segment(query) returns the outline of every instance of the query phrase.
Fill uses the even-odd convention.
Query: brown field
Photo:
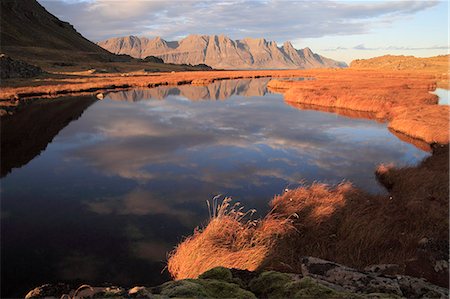
[[[398,264],[396,272],[416,276],[424,277],[434,283],[448,287],[448,268],[440,268],[436,266],[443,260],[448,260],[449,190],[448,181],[449,146],[436,146],[433,155],[416,167],[398,168],[382,165],[376,170],[380,181],[390,192],[386,195],[371,195],[353,187],[349,182],[333,187],[317,183],[310,186],[287,191],[273,199],[270,204],[271,212],[258,221],[246,222],[233,210],[227,214],[221,206],[220,211],[203,230],[198,230],[178,246],[170,256],[168,263],[169,271],[175,279],[192,278],[207,270],[216,266],[253,270],[264,269],[272,269],[288,272],[301,272],[301,256],[313,256],[330,260],[360,269],[373,264]]]

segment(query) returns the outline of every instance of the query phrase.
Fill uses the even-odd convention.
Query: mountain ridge
[[[348,67],[345,63],[327,58],[315,53],[309,48],[296,50],[288,40],[279,47],[275,41],[268,41],[264,38],[248,38],[233,40],[227,36],[222,35],[190,35],[178,41],[167,41],[160,37],[151,38],[134,36],[133,35],[108,39],[97,43],[101,47],[115,54],[126,54],[136,58],[144,58],[148,56],[155,56],[163,59],[166,63],[189,64],[207,64],[214,68],[233,69],[298,69],[321,68],[337,68]]]
[[[117,57],[111,53],[85,38],[69,23],[59,19],[50,13],[38,2],[34,0],[21,1],[11,0],[1,0],[1,22],[0,31],[1,51],[15,58],[22,59],[26,61],[37,61],[47,59],[54,59],[54,57],[73,57],[73,60],[78,60],[81,56],[84,60],[95,61],[107,61],[117,59]]]

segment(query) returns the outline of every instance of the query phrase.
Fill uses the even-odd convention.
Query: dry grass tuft
[[[262,221],[246,219],[253,214],[254,210],[244,212],[238,203],[230,206],[230,198],[225,198],[221,204],[217,204],[217,197],[212,204],[208,203],[211,218],[207,226],[202,230],[196,229],[193,235],[184,240],[169,256],[168,269],[172,276],[176,279],[195,278],[202,273],[217,266],[250,270],[256,270],[268,254],[278,236],[283,235],[292,228],[290,219],[278,219],[270,214]]]

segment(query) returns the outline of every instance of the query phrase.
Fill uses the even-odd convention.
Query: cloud
[[[385,26],[399,20],[436,5],[438,1],[380,1],[368,2],[308,1],[262,1],[240,0],[216,1],[149,1],[137,0],[119,1],[113,0],[67,1],[39,0],[41,4],[58,17],[71,23],[86,37],[94,41],[125,35],[161,36],[167,39],[178,39],[189,34],[225,34],[235,39],[246,37],[265,37],[278,42],[303,38],[366,33],[381,24]]]
[[[441,46],[437,45],[428,47],[412,47],[396,46],[374,47],[367,47],[363,44],[360,44],[353,47],[347,48],[349,47],[340,47],[342,46],[332,48],[320,49],[323,51],[335,51],[350,50],[371,51],[387,50],[400,51],[409,51],[430,50],[447,50],[450,48],[447,46]]]

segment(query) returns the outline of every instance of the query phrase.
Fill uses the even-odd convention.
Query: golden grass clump
[[[169,256],[168,269],[174,279],[196,278],[202,273],[217,266],[250,270],[256,270],[268,254],[271,247],[276,238],[292,228],[289,221],[285,219],[276,219],[270,216],[262,221],[248,219],[253,214],[254,210],[244,213],[238,203],[230,207],[230,198],[225,198],[221,204],[217,205],[217,198],[214,198],[211,210],[211,217],[207,226],[202,230],[196,229],[193,235],[184,240]]]

